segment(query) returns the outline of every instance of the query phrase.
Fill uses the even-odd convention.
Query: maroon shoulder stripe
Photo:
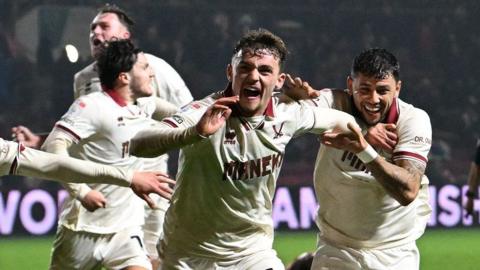
[[[64,131],[70,135],[78,141],[82,140],[80,139],[82,138],[70,129],[59,124],[57,124],[56,123],[55,128],[58,128]]]
[[[405,151],[401,151],[393,154],[393,159],[397,158],[401,156],[412,157],[423,161],[426,162],[429,160],[423,156],[419,154],[414,153]]]
[[[177,128],[178,126],[177,124],[172,121],[168,119],[163,119],[165,120],[161,121],[167,124],[172,127]]]

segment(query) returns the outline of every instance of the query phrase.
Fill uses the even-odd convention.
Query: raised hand
[[[80,199],[80,201],[83,207],[85,207],[88,211],[93,212],[99,208],[105,208],[107,200],[106,199],[103,194],[96,190],[91,190],[86,194],[84,198]]]
[[[13,140],[19,142],[28,147],[36,149],[39,149],[41,146],[46,137],[43,137],[35,134],[28,128],[24,126],[19,125],[19,126],[14,127],[11,129],[12,135]]]
[[[155,204],[153,200],[148,196],[151,193],[155,193],[166,199],[170,200],[173,193],[172,188],[168,185],[174,185],[175,181],[169,178],[168,175],[160,172],[135,172],[130,186],[133,192],[142,199],[146,201],[150,208],[154,208]]]
[[[202,136],[207,137],[213,134],[224,125],[226,121],[232,113],[232,107],[238,103],[238,96],[233,96],[231,97],[226,97],[218,99],[214,104],[210,106],[199,121],[196,126],[197,132]]]
[[[396,124],[387,124],[379,123],[374,126],[369,128],[365,137],[368,142],[372,146],[377,149],[382,149],[392,154],[394,148],[398,141],[398,138],[396,130]]]
[[[356,124],[349,122],[347,126],[351,132],[334,132],[336,131],[328,132],[324,132],[320,137],[322,143],[327,146],[349,151],[355,153],[355,154],[360,152],[367,148],[368,143],[363,136],[360,128]]]
[[[295,100],[301,100],[306,99],[315,98],[319,96],[320,92],[314,89],[310,86],[308,82],[302,80],[301,78],[297,77],[294,79],[290,76],[292,75],[287,74],[285,82],[283,88],[283,93],[291,98]]]

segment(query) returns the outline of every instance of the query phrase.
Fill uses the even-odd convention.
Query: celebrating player
[[[321,147],[317,156],[314,181],[317,198],[320,205],[317,220],[320,230],[319,244],[311,269],[419,269],[419,252],[415,242],[423,233],[431,212],[428,202],[428,180],[424,173],[431,144],[431,124],[428,116],[424,111],[404,102],[398,98],[401,87],[399,63],[394,55],[384,49],[370,49],[363,52],[354,59],[350,75],[347,80],[348,90],[338,90],[324,89],[315,94],[320,107],[337,109],[354,115],[361,126],[370,127],[383,123],[386,131],[381,144],[376,150],[369,145],[360,131],[352,127],[356,136],[348,138],[329,133],[324,134],[322,138],[324,144],[335,147]],[[297,78],[286,83],[299,88],[310,88]]]
[[[101,163],[132,168],[143,168],[143,160],[128,156],[128,142],[138,131],[151,125],[156,105],[153,99],[144,99],[142,103],[139,98],[151,96],[153,90],[151,82],[153,74],[143,53],[128,40],[121,40],[106,43],[97,60],[98,73],[105,90],[88,94],[77,99],[66,114],[56,124],[53,130],[45,142],[44,147],[47,151],[81,158]],[[65,202],[61,215],[52,253],[51,269],[94,269],[102,265],[108,268],[135,269],[151,269],[151,265],[143,249],[143,240],[141,228],[144,218],[143,204],[133,196],[128,189],[106,185],[68,184],[67,189],[71,195]],[[100,210],[96,204],[91,210],[84,200],[80,203],[75,197],[85,198],[85,194],[105,196],[106,201],[100,201]],[[96,256],[98,252],[102,253],[101,257]]]
[[[164,268],[172,269],[285,269],[272,247],[273,237],[272,200],[286,145],[293,137],[309,132],[319,133],[336,128],[345,131],[347,122],[354,122],[353,117],[335,110],[317,108],[307,104],[313,101],[295,101],[285,96],[272,95],[273,89],[282,87],[285,77],[281,70],[287,53],[284,41],[264,29],[247,33],[236,46],[227,73],[231,86],[224,91],[213,94],[202,100],[191,103],[179,113],[166,119],[155,128],[139,133],[131,142],[131,153],[142,156],[155,156],[170,148],[182,146],[177,183],[171,206],[167,212],[164,228],[165,236],[160,245],[163,250]]]

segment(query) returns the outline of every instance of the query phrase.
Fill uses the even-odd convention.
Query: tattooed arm
[[[426,163],[409,158],[402,158],[398,159],[392,163],[379,156],[368,143],[362,134],[360,128],[350,125],[349,126],[354,135],[348,136],[337,133],[326,133],[321,136],[322,143],[329,146],[350,151],[357,154],[357,155],[371,172],[377,181],[383,186],[387,193],[404,206],[412,202],[416,197],[420,189],[422,177],[426,167]],[[369,154],[365,154],[368,148],[371,149]],[[361,157],[367,155],[366,159]]]
[[[421,180],[426,168],[425,164],[417,161],[405,159],[398,160],[394,164],[387,162],[383,157],[378,157],[370,163],[365,164],[377,181],[385,188],[386,192],[399,202],[402,205],[407,205],[413,201],[416,197],[420,188]]]

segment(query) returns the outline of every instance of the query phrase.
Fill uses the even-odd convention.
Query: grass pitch
[[[421,270],[470,270],[479,269],[478,264],[480,261],[480,228],[475,229],[470,229],[428,230],[422,238],[417,242],[421,255]],[[50,249],[53,239],[52,237],[8,238],[2,237],[0,240],[0,269],[5,270],[44,269],[48,269]],[[314,231],[308,232],[277,232],[275,236],[275,241],[274,246],[284,263],[288,264],[299,254],[306,251],[315,250],[316,235]]]

